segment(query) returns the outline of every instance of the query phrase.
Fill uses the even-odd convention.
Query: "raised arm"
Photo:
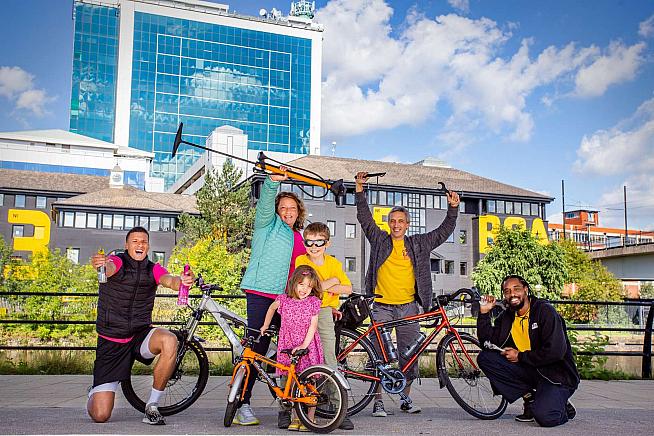
[[[364,189],[364,184],[368,181],[367,172],[358,172],[355,179],[356,183],[355,201],[357,209],[357,218],[368,241],[374,240],[384,233],[375,222],[366,199]]]
[[[158,264],[156,264],[154,273],[156,281],[158,276],[158,284],[170,289],[177,291],[179,291],[180,286],[182,283],[187,286],[192,286],[194,281],[194,276],[193,271],[189,270],[188,274],[182,274],[181,276],[173,275],[169,273]]]
[[[425,238],[427,245],[433,249],[439,246],[447,240],[450,235],[454,232],[458,215],[458,209],[460,202],[458,194],[454,190],[447,193],[448,208],[446,217],[439,227],[431,231],[421,235],[417,235],[416,237]]]
[[[104,265],[106,268],[106,276],[109,277],[113,276],[119,269],[114,260],[115,256],[107,256],[104,254],[97,253],[91,257],[91,264],[96,270],[100,267]]]

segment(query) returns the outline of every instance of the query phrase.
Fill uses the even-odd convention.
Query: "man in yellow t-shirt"
[[[325,254],[326,249],[330,246],[330,230],[326,224],[319,222],[313,222],[306,227],[303,234],[306,254],[298,256],[295,263],[296,268],[301,265],[307,265],[315,269],[321,280],[321,285],[323,292],[322,303],[318,321],[318,331],[323,349],[325,363],[333,368],[337,368],[335,328],[334,317],[340,317],[339,306],[339,295],[348,295],[352,293],[352,287],[351,282],[344,272],[341,262],[332,256]],[[346,430],[351,430],[355,427],[347,416],[339,428]]]
[[[382,295],[374,303],[372,315],[376,322],[385,322],[418,314],[421,306],[425,311],[431,309],[432,289],[429,253],[444,242],[454,231],[458,214],[459,198],[457,193],[452,191],[447,193],[448,209],[443,223],[437,228],[424,234],[406,235],[410,225],[410,218],[408,210],[400,206],[393,208],[387,217],[390,234],[380,229],[374,221],[365,197],[364,186],[368,178],[367,173],[359,172],[356,177],[356,189],[355,200],[357,208],[357,218],[370,245],[370,256],[365,283],[366,292]],[[400,368],[404,367],[408,361],[401,353],[419,338],[420,328],[418,323],[409,323],[395,327]],[[400,408],[405,413],[419,413],[421,409],[409,399],[410,387],[413,380],[419,376],[417,360],[406,370],[407,384],[403,391],[407,399],[402,401]],[[379,389],[373,408],[373,417],[387,417]]]

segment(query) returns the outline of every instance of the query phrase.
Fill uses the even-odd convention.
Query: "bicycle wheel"
[[[310,407],[303,403],[295,402],[294,407],[297,415],[301,422],[311,431],[317,433],[328,433],[339,427],[347,413],[347,391],[330,369],[317,366],[307,368],[298,377],[298,383],[294,388],[294,396],[298,398],[314,397],[317,401],[316,407]],[[315,413],[317,408],[331,412],[324,414]]]
[[[348,393],[348,414],[351,416],[366,408],[373,399],[380,382],[370,378],[379,375],[375,366],[375,361],[378,360],[377,355],[373,346],[367,338],[363,338],[358,343],[353,350],[339,360],[339,365],[350,386]],[[357,340],[361,335],[357,332],[342,328],[338,342],[337,356]]]
[[[477,339],[466,333],[460,333],[461,343],[454,334],[450,333],[441,340],[438,347],[437,360],[438,375],[441,382],[444,383],[454,400],[467,412],[476,418],[489,420],[498,418],[503,414],[507,406],[507,402],[501,395],[495,396],[492,390],[490,381],[477,365],[476,358],[481,350]]]
[[[235,416],[238,408],[238,405],[244,385],[244,381],[246,373],[246,369],[241,365],[236,371],[229,391],[227,404],[224,417],[224,427],[230,427],[233,422]]]
[[[209,365],[207,355],[198,341],[192,340],[179,349],[177,359],[179,363],[176,367],[167,384],[164,393],[159,402],[159,410],[162,415],[167,416],[181,412],[194,403],[201,395],[207,383],[209,374]],[[145,365],[139,362],[134,362],[131,379],[121,382],[122,390],[128,402],[137,410],[144,412],[146,402],[150,395],[152,387],[152,374],[157,357],[152,365]]]

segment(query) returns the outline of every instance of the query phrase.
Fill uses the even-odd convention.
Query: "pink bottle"
[[[179,286],[177,305],[186,305],[188,302],[189,287],[185,285],[180,283],[180,288]],[[190,269],[190,265],[186,264],[183,271],[183,275],[187,275],[189,273]]]

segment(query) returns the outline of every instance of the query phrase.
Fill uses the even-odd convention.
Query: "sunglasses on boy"
[[[304,240],[304,245],[307,247],[312,247],[314,246],[319,247],[323,247],[329,241],[324,239],[319,239],[317,240]]]

